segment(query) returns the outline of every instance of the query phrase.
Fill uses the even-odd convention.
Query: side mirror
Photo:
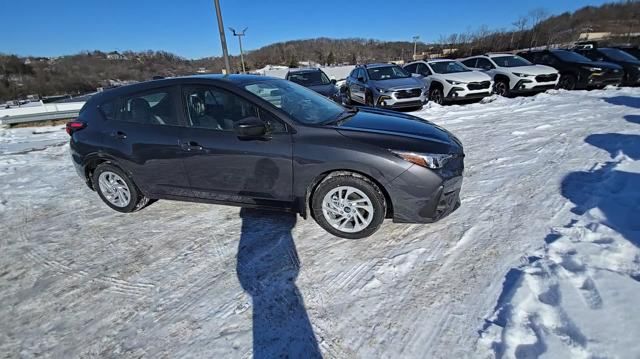
[[[256,117],[248,117],[234,123],[234,130],[240,139],[256,139],[264,137],[266,135],[267,129],[265,123]]]
[[[364,77],[362,76],[360,76],[356,79],[360,82],[366,82]]]
[[[412,73],[411,76],[419,79],[422,79],[424,76],[420,74],[416,73]]]
[[[331,84],[335,85],[337,83],[336,79],[332,79],[330,80]]]

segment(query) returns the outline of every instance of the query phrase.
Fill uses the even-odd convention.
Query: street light
[[[417,49],[417,42],[419,38],[419,36],[413,36],[412,38],[414,42],[413,59],[414,60],[416,59]]]
[[[234,29],[230,27],[228,28],[232,31],[233,35],[238,37],[240,50],[241,61],[242,69],[243,73],[246,73],[245,69],[245,65],[243,57],[242,38],[245,34],[246,30],[248,29],[247,27],[242,30],[242,32],[238,32]]]
[[[227,48],[226,40],[221,12],[220,7],[219,0],[214,0],[214,4],[218,23],[218,27],[220,35],[221,43],[226,71],[227,75],[231,73],[229,60]]]

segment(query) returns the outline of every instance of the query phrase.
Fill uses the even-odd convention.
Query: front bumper
[[[557,88],[558,80],[547,82],[539,82],[535,80],[522,79],[517,82],[510,92],[515,93],[524,93],[539,92],[543,92],[547,90]]]
[[[397,223],[432,223],[449,215],[460,206],[460,193],[463,181],[462,168],[454,174],[448,173],[446,178],[437,172],[418,166],[414,165],[395,179],[388,188],[393,208],[393,221]],[[459,165],[462,166],[462,158]]]
[[[376,107],[393,109],[404,108],[420,107],[425,104],[428,100],[426,91],[420,91],[420,95],[411,97],[403,98],[399,98],[398,93],[400,91],[392,91],[394,92],[389,92],[378,94],[377,98],[375,98],[375,103]]]
[[[616,72],[608,71],[604,71],[600,72],[591,73],[587,78],[585,84],[587,88],[602,87],[609,85],[618,85],[622,83],[623,79],[623,71]]]

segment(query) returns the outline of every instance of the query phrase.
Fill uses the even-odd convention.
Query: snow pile
[[[503,291],[493,316],[489,318],[481,333],[480,345],[498,357],[519,358],[537,357],[546,353],[555,357],[589,358],[596,357],[638,357],[640,353],[640,308],[637,304],[640,292],[640,136],[633,134],[608,134],[589,135],[584,142],[605,150],[613,156],[613,160],[597,164],[591,170],[570,173],[563,179],[560,192],[572,203],[573,218],[564,226],[553,228],[546,238],[544,248],[528,257],[523,265],[510,271],[505,278]],[[638,116],[627,116],[630,121]]]

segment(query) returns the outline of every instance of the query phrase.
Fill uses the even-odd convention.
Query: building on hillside
[[[579,41],[592,40],[602,40],[610,38],[612,34],[611,32],[586,32],[584,33],[580,33],[579,37]]]
[[[107,59],[112,60],[127,60],[127,57],[124,55],[116,51],[112,51],[107,54]]]

